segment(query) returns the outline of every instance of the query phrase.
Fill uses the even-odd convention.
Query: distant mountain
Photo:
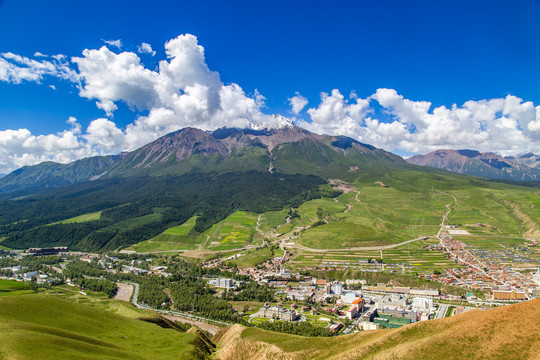
[[[8,192],[25,189],[36,189],[51,188],[68,185],[83,181],[90,180],[95,177],[99,177],[101,169],[113,164],[119,160],[122,156],[119,155],[115,156],[101,156],[86,158],[79,160],[69,164],[61,164],[53,162],[45,162],[32,166],[26,166],[16,170],[0,178],[0,192]]]
[[[536,155],[535,153],[529,152],[528,153],[522,154],[515,156],[506,156],[505,159],[511,160],[532,168],[540,169],[540,155]]]
[[[457,173],[496,179],[525,181],[540,180],[540,169],[530,167],[515,159],[504,158],[494,153],[483,153],[473,150],[439,150],[423,155],[417,155],[407,159],[406,161],[412,164],[437,168],[446,170]]]
[[[222,173],[230,171],[248,171],[277,172],[291,174],[316,175],[327,178],[343,176],[362,168],[393,166],[407,164],[399,156],[343,136],[318,135],[296,126],[285,118],[276,118],[277,127],[271,129],[264,125],[250,129],[222,128],[212,132],[207,132],[193,128],[186,128],[166,135],[134,151],[115,156],[94,157],[84,159],[67,164],[48,162],[15,170],[0,180],[0,192],[4,193],[19,190],[35,190],[58,187],[85,181],[119,177],[173,175],[179,175],[195,172],[209,173],[213,172]]]

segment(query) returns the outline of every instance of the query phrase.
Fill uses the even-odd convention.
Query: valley
[[[99,178],[58,187],[56,182],[42,183],[40,190],[23,184],[36,169],[25,169],[7,178],[8,185],[0,195],[0,274],[6,279],[24,281],[24,286],[7,285],[6,296],[53,297],[138,319],[148,316],[153,323],[177,333],[172,341],[182,342],[188,358],[217,358],[261,356],[246,337],[268,337],[266,330],[298,337],[299,344],[311,342],[310,337],[320,337],[330,347],[348,343],[348,337],[370,338],[391,354],[395,345],[384,336],[402,336],[405,329],[452,320],[460,314],[496,308],[540,297],[540,279],[535,273],[540,266],[539,215],[540,194],[537,187],[503,183],[411,165],[389,153],[344,137],[329,137],[293,127],[263,131],[226,129],[210,133],[189,129],[173,133],[132,152],[102,163]],[[81,332],[66,337],[87,336],[90,342],[102,341],[104,334]],[[212,341],[194,330],[186,331],[192,324],[211,331]],[[291,348],[278,350],[277,357],[295,358],[287,352],[299,345],[291,341]],[[308,356],[328,357],[324,350],[312,347]],[[356,354],[372,354],[360,345],[348,349]],[[14,176],[22,176],[21,187],[13,191]],[[119,350],[131,342],[114,338]],[[277,351],[274,345],[265,342],[263,351]],[[372,335],[371,329],[383,329]]]

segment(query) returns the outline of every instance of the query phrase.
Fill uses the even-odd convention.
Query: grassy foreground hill
[[[190,331],[183,333],[173,329],[166,329],[154,324],[88,305],[47,295],[0,296],[0,359],[198,359],[208,356],[201,349],[201,340],[197,332]]]
[[[330,338],[311,338],[275,333],[254,328],[246,328],[236,324],[219,335],[216,357],[221,360],[262,359],[405,359],[535,359],[540,359],[540,331],[538,327],[540,320],[540,299],[486,311],[474,310],[454,317],[417,323],[397,329],[367,331],[355,334]]]

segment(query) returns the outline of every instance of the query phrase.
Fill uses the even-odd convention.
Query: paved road
[[[162,316],[172,321],[177,321],[183,323],[187,323],[198,327],[203,330],[208,332],[213,335],[217,333],[220,328],[217,326],[213,325],[187,318],[174,315],[164,315]]]
[[[409,240],[401,243],[389,245],[380,246],[362,247],[344,248],[336,249],[314,249],[310,248],[300,245],[296,244],[288,247],[296,248],[302,250],[312,252],[326,252],[333,251],[331,252],[348,251],[354,251],[377,250],[385,250],[394,248],[413,242],[421,240],[425,240],[431,238],[428,236],[424,236],[426,237],[421,237],[414,239]]]
[[[439,307],[435,315],[435,319],[440,319],[444,318],[450,305],[446,304],[439,304]]]

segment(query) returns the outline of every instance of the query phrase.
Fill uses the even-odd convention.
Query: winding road
[[[157,309],[152,308],[145,304],[138,303],[138,297],[140,286],[138,283],[128,282],[130,283],[118,283],[119,285],[130,286],[133,290],[132,303],[136,308],[151,310],[160,313],[166,318],[173,321],[178,321],[191,324],[197,326],[203,330],[207,331],[213,335],[215,335],[220,328],[219,326],[211,324],[217,324],[223,326],[231,326],[234,324],[230,323],[211,319],[182,312]]]

